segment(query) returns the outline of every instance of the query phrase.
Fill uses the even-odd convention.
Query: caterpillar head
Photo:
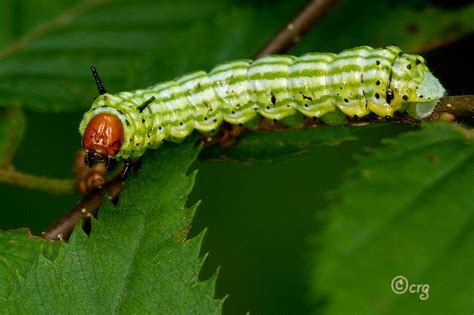
[[[119,118],[113,114],[105,113],[99,113],[90,119],[84,131],[82,143],[86,153],[84,158],[85,164],[91,167],[97,163],[104,163],[108,170],[114,167],[116,161],[113,157],[119,152],[123,142],[124,132],[122,124]],[[90,66],[90,68],[100,95],[107,98],[105,89],[95,67]]]
[[[113,167],[115,163],[115,159],[113,157],[119,152],[123,142],[124,134],[122,123],[118,117],[114,115],[105,113],[101,113],[93,117],[89,122],[85,130],[83,137],[83,146],[86,152],[85,159],[85,163],[90,167],[97,163],[103,162],[109,169]]]
[[[445,90],[439,81],[430,71],[426,65],[424,58],[418,55],[402,54],[396,61],[393,67],[393,71],[391,83],[391,87],[401,104],[402,108],[405,108],[408,114],[418,119],[421,119],[430,116],[436,106],[445,93]]]

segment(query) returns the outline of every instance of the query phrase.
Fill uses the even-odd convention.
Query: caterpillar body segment
[[[147,148],[156,148],[164,141],[181,141],[195,129],[203,133],[216,132],[223,121],[233,124],[243,124],[252,120],[258,115],[271,119],[279,120],[296,115],[323,118],[335,114],[362,117],[372,112],[383,117],[406,111],[415,118],[423,118],[429,116],[445,91],[439,82],[430,72],[421,56],[402,53],[398,47],[392,46],[376,49],[366,46],[362,46],[343,51],[339,54],[325,53],[310,53],[297,57],[285,55],[271,55],[255,60],[236,60],[219,65],[208,73],[201,71],[190,73],[171,81],[160,83],[144,89],[114,94],[103,93],[94,102],[90,110],[85,113],[79,128],[86,150],[96,151],[112,140],[105,135],[98,135],[97,128],[86,130],[91,120],[100,113],[116,116],[123,129],[123,138],[115,158],[136,158],[141,156]],[[103,148],[100,154],[110,154]],[[85,141],[90,138],[95,141]]]

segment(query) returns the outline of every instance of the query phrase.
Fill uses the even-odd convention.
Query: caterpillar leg
[[[131,169],[132,170],[133,168],[134,175],[137,176],[138,176],[139,170],[141,166],[141,158],[138,159],[132,162],[132,159],[129,158],[124,160],[124,166],[120,174],[118,175],[123,179],[125,179],[128,175]]]
[[[246,128],[239,125],[233,124],[229,124],[225,123],[221,129],[218,134],[211,136],[203,136],[200,141],[203,142],[205,147],[208,147],[212,145],[217,143],[221,145],[222,147],[226,148],[230,148],[236,144],[238,138]]]
[[[125,179],[129,172],[132,164],[132,160],[129,158],[124,160],[124,167],[120,174],[120,177],[123,179]]]
[[[241,134],[243,130],[241,126],[232,124],[228,127],[230,128],[225,128],[223,129],[223,133],[221,138],[219,141],[221,145],[222,146],[226,148],[230,147],[236,144],[238,138]]]

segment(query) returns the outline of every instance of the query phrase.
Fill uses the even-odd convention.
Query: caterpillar
[[[144,89],[114,94],[107,93],[95,69],[91,67],[100,95],[94,101],[90,110],[85,113],[79,127],[86,153],[85,162],[90,166],[98,162],[110,165],[117,159],[131,160],[142,156],[148,148],[156,149],[164,140],[178,142],[192,133],[194,129],[204,134],[215,132],[224,121],[233,124],[246,124],[260,116],[284,122],[300,116],[318,118],[329,124],[337,124],[343,122],[346,116],[363,117],[372,112],[379,116],[390,117],[396,112],[405,112],[418,120],[430,115],[445,91],[438,79],[430,72],[422,56],[404,53],[396,46],[387,46],[380,48],[362,46],[342,51],[338,54],[328,53],[310,53],[297,57],[286,55],[268,55],[256,60],[235,60],[217,66],[208,73],[201,71],[186,74],[174,80],[157,84]]]

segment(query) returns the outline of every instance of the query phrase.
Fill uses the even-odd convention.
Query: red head
[[[111,158],[116,155],[119,151],[123,142],[124,132],[122,124],[119,118],[112,114],[103,113],[95,116],[90,120],[85,130],[83,137],[83,146],[87,153],[85,159],[86,164],[90,166],[94,165],[97,162],[104,162],[109,169],[110,167]]]

